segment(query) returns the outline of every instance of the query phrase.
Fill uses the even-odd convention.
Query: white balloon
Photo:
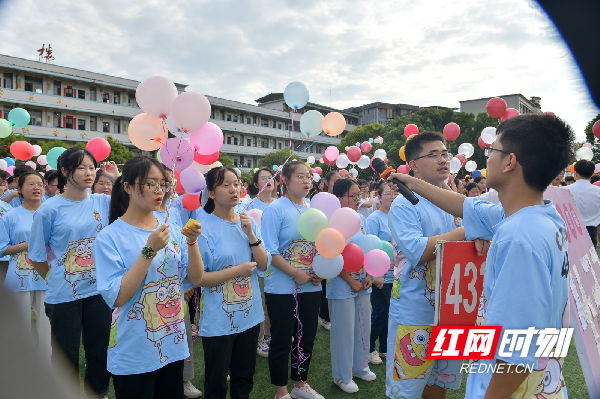
[[[172,114],[171,114],[167,117],[166,121],[167,127],[170,132],[177,137],[181,137],[182,135],[185,139],[186,138],[190,137],[190,133],[186,133],[181,129],[178,127],[176,123]]]
[[[368,156],[364,155],[362,155],[359,160],[358,159],[357,166],[361,169],[365,169],[369,167],[370,165],[370,160]]]
[[[8,165],[7,163],[4,159],[0,159],[0,170],[4,170],[6,169]]]
[[[234,170],[239,178],[240,176],[241,178],[241,172],[238,168],[234,168]]]
[[[476,170],[477,169],[477,165],[475,161],[469,161],[465,164],[465,168],[468,172],[472,172]]]
[[[39,156],[41,154],[42,150],[42,148],[38,145],[33,145],[34,151],[34,156]]]
[[[383,149],[379,149],[375,151],[374,156],[377,157],[381,157],[381,159],[385,159],[387,156],[386,151]]]
[[[339,255],[333,258],[326,258],[320,254],[317,254],[313,259],[312,264],[313,270],[318,277],[325,279],[330,279],[335,277],[339,275],[343,268],[344,262],[342,255]]]
[[[590,161],[592,160],[594,155],[592,150],[586,147],[583,147],[576,151],[576,157],[577,161],[582,160],[586,160]]]
[[[37,159],[37,163],[40,165],[47,165],[48,163],[46,157],[46,155],[39,155]]]
[[[349,173],[355,178],[359,177],[358,176],[358,171],[354,168],[353,168],[349,170]]]
[[[313,156],[308,156],[307,161],[310,164],[314,164],[315,162],[315,157]]]
[[[458,153],[468,159],[469,158],[474,154],[474,148],[472,144],[468,143],[464,143],[459,146]]]
[[[313,173],[313,180],[318,183],[319,182],[321,178],[320,175],[316,174],[318,173]]]
[[[459,158],[453,157],[450,163],[450,173],[458,173],[461,167],[461,162]]]
[[[199,171],[200,173],[205,174],[211,169],[211,166],[209,165],[202,165],[196,162],[192,162],[192,163],[189,167]]]
[[[46,165],[46,168],[45,168],[47,171],[52,170],[54,169],[49,165]]]
[[[482,130],[481,137],[485,144],[491,144],[495,141],[497,136],[496,129],[495,127],[487,127]]]
[[[349,162],[349,160],[347,156],[345,155],[339,155],[337,159],[336,160],[336,164],[338,168],[345,168],[348,166]]]

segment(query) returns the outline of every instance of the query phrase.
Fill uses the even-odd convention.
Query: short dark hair
[[[474,181],[475,183],[479,183],[482,180],[487,179],[484,176],[480,175],[476,177],[475,176]]]
[[[32,170],[21,173],[21,174],[18,179],[18,185],[19,189],[22,189],[25,182],[28,176],[33,175],[39,177],[43,182],[43,177],[37,172],[30,168]],[[22,194],[20,192],[18,197],[23,198]]]
[[[599,181],[600,181],[600,175],[596,174],[594,174],[591,178],[591,183],[593,184]]]
[[[594,173],[595,169],[595,166],[593,162],[586,160],[580,160],[575,163],[574,168],[575,172],[576,172],[582,177],[586,179],[587,179],[591,178]]]
[[[430,131],[425,131],[420,133],[415,137],[409,141],[405,145],[405,157],[408,162],[417,158],[423,149],[423,144],[436,141],[441,141],[445,146],[446,142],[445,137],[436,132]]]
[[[468,192],[473,189],[475,188],[479,189],[479,188],[477,184],[478,183],[472,182],[468,184],[467,183],[466,190]]]
[[[50,170],[49,172],[48,170],[44,176],[44,177],[47,183],[50,183],[52,180],[57,179],[58,179],[58,171],[54,170]]]
[[[21,174],[34,171],[34,169],[27,165],[23,164],[16,166],[13,171],[13,176],[16,178],[18,178]]]
[[[368,185],[369,184],[366,180],[362,179],[357,179],[356,182],[358,183],[359,187],[364,185]]]
[[[296,169],[300,166],[306,167],[308,171],[311,172],[310,168],[305,163],[296,160],[292,160],[292,161],[285,163],[281,171],[281,176],[286,178],[289,182],[293,173],[295,173]],[[287,192],[286,185],[282,183],[281,186],[281,191],[284,196]]]
[[[355,185],[359,186],[357,182],[349,178],[341,178],[335,182],[332,192],[336,197],[341,198],[346,194],[347,194],[352,186]]]
[[[207,191],[214,191],[218,186],[222,185],[225,179],[225,174],[229,172],[233,173],[239,181],[236,171],[232,167],[222,167],[214,168],[209,171],[206,175],[206,187]],[[207,213],[213,213],[215,206],[214,200],[208,196],[203,210]]]
[[[0,179],[4,179],[4,180],[8,179],[11,175],[6,171],[4,170],[0,170]]]
[[[535,113],[518,116],[508,119],[500,124],[497,129],[498,139],[505,151],[514,153],[521,164],[523,172],[523,178],[526,184],[537,191],[543,192],[563,169],[568,165],[570,159],[574,156],[573,152],[575,137],[573,130],[568,124],[555,115],[540,113]],[[503,157],[508,155],[500,153]]]
[[[255,172],[253,178],[253,182],[254,184],[258,184],[258,182],[259,174],[264,171],[270,173],[271,177],[273,176],[274,172],[270,169],[266,167],[261,167]]]
[[[85,156],[89,156],[92,160],[95,168],[97,168],[97,162],[92,154],[86,149],[79,147],[71,147],[63,152],[58,158],[57,162],[58,180],[58,188],[62,194],[62,192],[68,181],[68,177],[73,175],[78,166],[82,163]],[[67,174],[63,176],[62,168],[65,168]],[[121,216],[120,214],[117,218]]]
[[[572,176],[566,176],[564,179],[565,182],[571,181],[575,181],[575,178]]]

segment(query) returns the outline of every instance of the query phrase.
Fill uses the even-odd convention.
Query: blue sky
[[[128,1],[6,0],[0,3],[0,53],[37,60],[36,49],[51,42],[57,64],[141,80],[159,73],[204,94],[250,103],[269,92],[282,92],[287,82],[303,81],[309,89],[312,102],[342,108],[378,101],[426,106],[435,105],[459,107],[458,101],[504,94],[521,93],[527,97],[540,96],[543,110],[554,112],[572,125],[580,141],[584,140],[583,129],[599,111],[592,102],[578,68],[556,29],[536,3],[528,0],[465,1],[445,0],[403,1],[397,0],[369,2],[348,0],[308,1],[212,1],[148,0]]]

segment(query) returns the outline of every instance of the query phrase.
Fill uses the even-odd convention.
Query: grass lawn
[[[329,345],[329,332],[319,327],[309,374],[309,384],[327,399],[346,398],[351,395],[342,392],[332,381]],[[563,372],[568,390],[569,397],[579,399],[589,398],[574,342],[572,342],[568,355],[565,360]],[[257,357],[257,363],[253,391],[250,397],[254,399],[269,399],[274,397],[275,393],[274,387],[270,383],[267,358]],[[378,366],[372,366],[373,371],[377,374],[378,379],[373,382],[365,382],[356,378],[355,380],[361,391],[350,396],[355,399],[378,398],[385,398],[385,363]],[[202,358],[202,345],[200,338],[194,344],[195,358],[194,362],[195,370],[195,377],[192,383],[203,392],[204,378],[204,364]],[[455,392],[449,392],[447,399],[464,399],[466,375],[464,375],[463,382],[460,390]],[[83,349],[80,348],[80,368],[82,379],[84,363]],[[112,385],[108,397],[114,399],[114,393]]]

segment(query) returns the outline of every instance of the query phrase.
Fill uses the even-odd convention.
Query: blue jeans
[[[371,323],[370,346],[370,353],[375,350],[377,338],[379,341],[379,353],[387,353],[388,320],[392,283],[384,283],[383,288],[379,289],[374,284],[372,287],[371,302],[372,308]]]

